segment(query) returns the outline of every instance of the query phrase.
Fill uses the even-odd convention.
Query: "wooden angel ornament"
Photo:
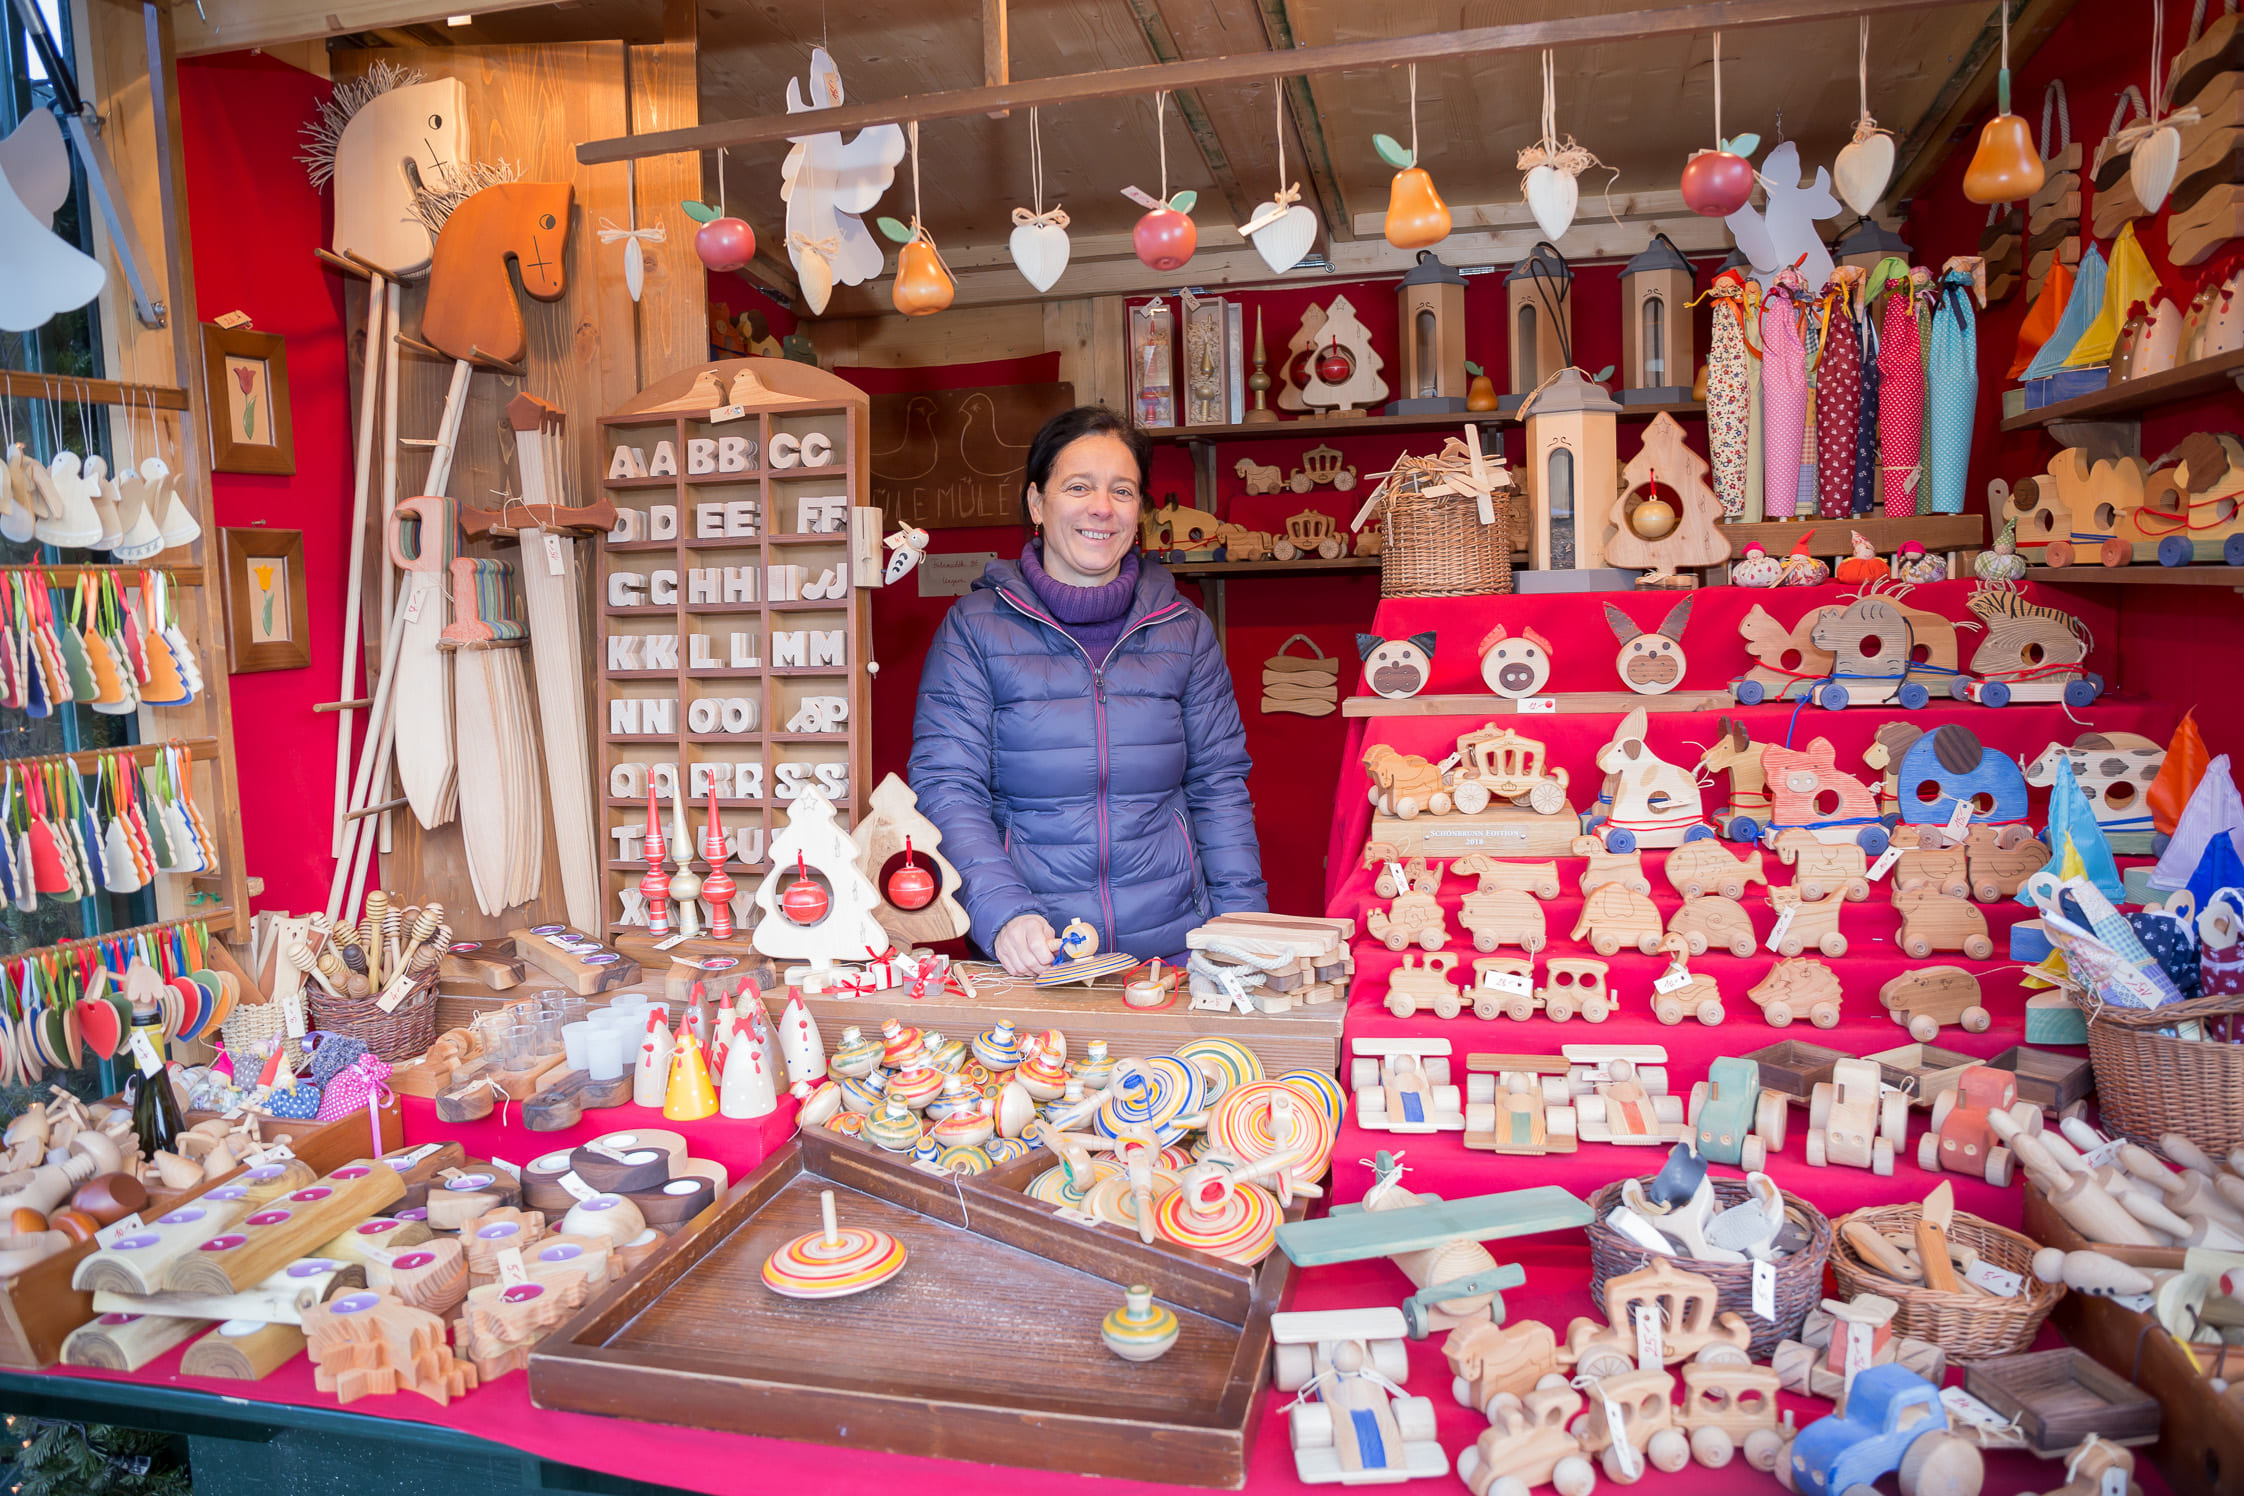
[[[800,280],[806,305],[814,316],[824,313],[834,285],[856,285],[880,275],[885,256],[862,220],[892,183],[895,169],[905,155],[905,133],[894,123],[869,127],[845,142],[838,131],[797,135],[782,168],[787,252]],[[813,48],[809,74],[809,99],[803,98],[795,78],[788,79],[787,112],[810,113],[842,105],[844,94],[839,73],[826,49]]]
[[[0,329],[19,332],[37,329],[59,313],[81,307],[98,296],[107,278],[102,264],[50,231],[53,213],[68,195],[71,178],[67,148],[52,118],[35,109],[0,145],[7,169],[0,172],[0,266]]]
[[[1686,596],[1671,609],[1656,629],[1644,629],[1613,603],[1604,604],[1605,618],[1621,646],[1615,664],[1623,682],[1630,690],[1647,695],[1664,694],[1679,684],[1687,670],[1681,640],[1695,598]]]
[[[1677,570],[1720,565],[1730,558],[1729,544],[1716,527],[1721,515],[1720,501],[1707,483],[1708,463],[1687,447],[1680,425],[1662,411],[1648,425],[1641,449],[1623,468],[1625,487],[1604,521],[1604,556],[1611,566],[1649,569],[1637,585],[1655,590],[1694,587],[1695,581]]]

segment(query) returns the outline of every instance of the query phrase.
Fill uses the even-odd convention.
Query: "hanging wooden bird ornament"
[[[1285,134],[1282,91],[1274,82],[1272,92],[1277,111],[1278,191],[1272,199],[1262,204],[1239,231],[1254,247],[1274,273],[1282,274],[1298,265],[1314,245],[1318,226],[1317,214],[1299,204],[1298,183],[1287,184],[1285,168]]]
[[[1869,18],[1859,17],[1858,44],[1858,86],[1859,112],[1850,143],[1839,151],[1833,166],[1833,179],[1841,198],[1857,215],[1868,216],[1876,205],[1890,179],[1895,162],[1895,141],[1891,132],[1881,129],[1870,112],[1867,95],[1867,53],[1869,38]]]
[[[1382,231],[1390,244],[1403,249],[1430,248],[1448,235],[1452,225],[1451,215],[1419,158],[1415,111],[1417,70],[1414,63],[1409,69],[1410,110],[1412,142],[1408,149],[1384,133],[1374,135],[1374,146],[1384,161],[1398,169],[1391,181],[1390,200]]]
[[[1696,150],[1686,162],[1680,185],[1684,203],[1701,216],[1727,218],[1748,203],[1756,180],[1748,159],[1760,142],[1756,133],[1725,140],[1721,134],[1722,95],[1721,32],[1713,32],[1713,75],[1717,148]]]
[[[824,312],[834,285],[856,285],[880,275],[885,256],[862,220],[894,180],[894,169],[906,153],[903,128],[892,123],[872,126],[845,142],[839,131],[797,135],[782,168],[787,252],[797,271],[806,306],[813,316]],[[812,113],[841,105],[844,97],[840,76],[828,52],[820,47],[812,51],[807,100],[790,77],[786,97],[788,113]]]
[[[2044,165],[2034,146],[2030,125],[2021,117],[2010,112],[2010,76],[2008,52],[2009,5],[1998,6],[2001,23],[2001,51],[1998,78],[1998,112],[1984,127],[1962,185],[1967,199],[1982,204],[2026,200],[2044,184]]]
[[[1066,269],[1071,246],[1067,232],[1070,221],[1063,207],[1056,204],[1047,212],[1043,204],[1042,160],[1039,111],[1031,108],[1031,160],[1035,211],[1017,206],[1013,211],[1009,250],[1016,267],[1039,293],[1048,291]]]
[[[1604,164],[1569,136],[1561,141],[1556,131],[1554,51],[1546,49],[1543,54],[1543,102],[1541,139],[1518,153],[1517,166],[1524,174],[1521,192],[1544,236],[1555,244],[1572,224],[1578,201],[1578,176],[1586,169]]]
[[[1165,143],[1166,90],[1156,94],[1157,135],[1160,155],[1162,194],[1157,200],[1133,185],[1122,190],[1124,195],[1147,210],[1133,228],[1133,249],[1139,260],[1150,268],[1165,272],[1180,269],[1190,260],[1197,246],[1197,229],[1189,214],[1197,199],[1197,192],[1190,189],[1169,193]]]
[[[909,226],[885,216],[877,221],[882,234],[901,245],[892,299],[897,311],[907,316],[929,315],[947,309],[955,294],[955,284],[919,214],[918,123],[909,126],[915,211]]]

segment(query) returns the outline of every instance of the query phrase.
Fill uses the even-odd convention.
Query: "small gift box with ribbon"
[[[908,978],[903,969],[897,948],[892,945],[881,951],[874,951],[867,946],[869,960],[864,971],[865,984],[861,991],[887,991],[902,985]]]

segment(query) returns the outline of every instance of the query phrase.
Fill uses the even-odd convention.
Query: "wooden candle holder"
[[[449,1314],[464,1298],[469,1288],[465,1250],[458,1239],[435,1238],[426,1243],[398,1253],[388,1262],[369,1266],[368,1286],[389,1293],[404,1305],[438,1314]]]
[[[168,1291],[152,1295],[130,1295],[98,1290],[92,1295],[96,1312],[116,1312],[223,1321],[298,1322],[304,1310],[331,1297],[365,1286],[365,1268],[359,1264],[343,1264],[327,1258],[312,1257],[297,1260],[243,1291],[220,1294]]]
[[[207,1198],[180,1206],[82,1260],[72,1276],[71,1287],[87,1291],[108,1291],[144,1295],[160,1292],[166,1272],[178,1258],[228,1231],[249,1209],[240,1199],[214,1201]]]
[[[520,1203],[520,1188],[508,1173],[492,1164],[476,1164],[471,1161],[469,1166],[430,1190],[426,1205],[428,1223],[432,1230],[440,1232],[458,1232],[470,1221],[489,1210]]]
[[[63,1341],[60,1358],[63,1364],[119,1371],[136,1371],[209,1325],[208,1319],[179,1318],[133,1313],[105,1313],[77,1328]]]
[[[346,1229],[320,1245],[311,1255],[365,1265],[431,1240],[433,1234],[424,1220],[400,1220],[391,1216],[378,1216]]]
[[[226,1294],[249,1288],[335,1234],[346,1225],[365,1219],[401,1199],[405,1189],[396,1171],[374,1161],[359,1161],[243,1217],[235,1230],[200,1244],[196,1250],[174,1259],[165,1270],[163,1288],[180,1292]]]
[[[475,1368],[457,1360],[445,1343],[445,1324],[436,1314],[404,1305],[389,1295],[361,1290],[307,1311],[304,1326],[307,1353],[315,1365],[315,1386],[346,1405],[364,1396],[414,1390],[442,1405],[478,1385]]]
[[[192,1344],[183,1355],[179,1368],[183,1375],[218,1379],[259,1380],[304,1350],[307,1341],[299,1325],[280,1323],[261,1324],[251,1321],[226,1321]]]
[[[483,1282],[496,1278],[500,1273],[499,1258],[507,1250],[527,1251],[544,1237],[545,1219],[543,1212],[522,1210],[517,1207],[502,1207],[482,1214],[466,1225],[459,1237],[471,1277]]]

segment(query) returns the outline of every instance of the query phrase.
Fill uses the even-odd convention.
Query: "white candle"
[[[590,1028],[585,1036],[586,1068],[592,1080],[612,1080],[622,1076],[626,1031],[616,1026]]]
[[[588,1068],[590,1048],[589,1043],[593,1028],[589,1021],[581,1021],[563,1025],[561,1031],[567,1067],[572,1070],[584,1070]]]

